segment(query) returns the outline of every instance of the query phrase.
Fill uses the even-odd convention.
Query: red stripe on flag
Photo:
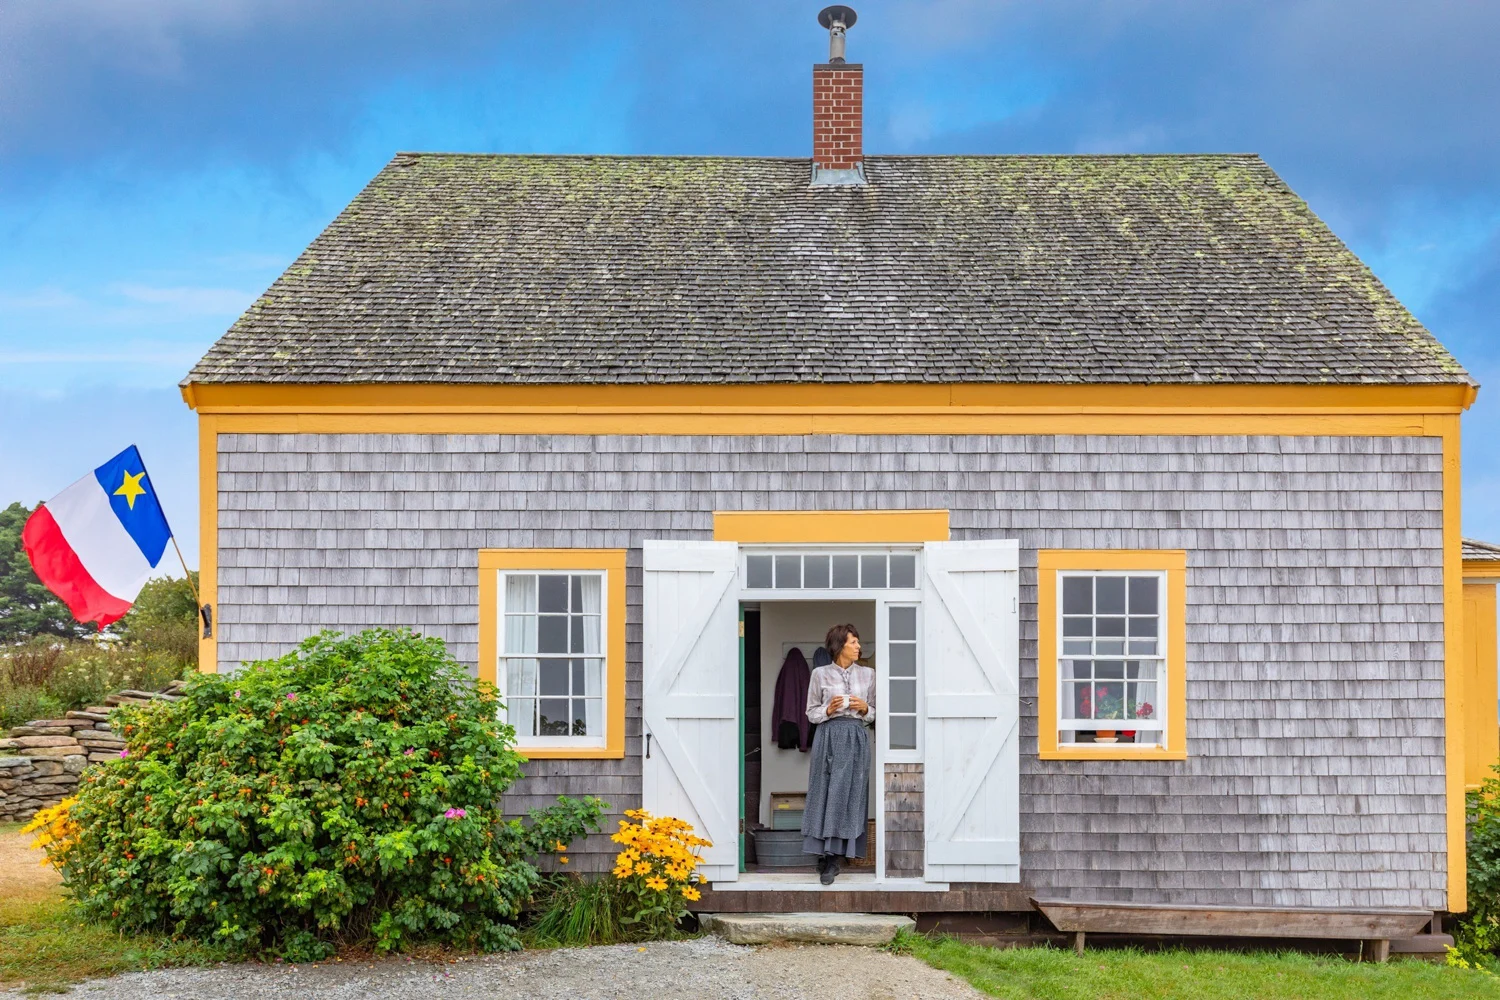
[[[24,526],[22,536],[24,547],[34,570],[42,583],[68,607],[74,618],[81,622],[96,621],[100,630],[124,616],[132,604],[104,591],[83,566],[45,505],[38,505]]]

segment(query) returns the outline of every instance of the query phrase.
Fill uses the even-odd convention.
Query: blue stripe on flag
[[[95,470],[96,477],[109,499],[113,511],[153,567],[159,563],[171,533],[165,517],[136,446],[132,445]]]

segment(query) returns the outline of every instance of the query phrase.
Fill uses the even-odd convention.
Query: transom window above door
[[[748,552],[743,556],[743,587],[752,590],[912,590],[918,587],[918,554],[914,551],[872,551],[843,550],[825,551]]]

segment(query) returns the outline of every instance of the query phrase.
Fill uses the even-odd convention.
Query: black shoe
[[[841,866],[837,857],[830,855],[827,859],[827,863],[820,874],[820,882],[825,885],[829,885],[833,883],[836,877],[841,871]]]
[[[816,859],[816,871],[820,876],[825,870],[829,859],[829,855],[818,855]]]

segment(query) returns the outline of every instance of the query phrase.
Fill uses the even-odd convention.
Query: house
[[[406,625],[436,636],[500,689],[531,765],[505,806],[517,812],[567,793],[683,817],[714,840],[704,862],[718,909],[1022,910],[1028,896],[1223,906],[1465,908],[1464,791],[1469,782],[1463,619],[1468,574],[1459,528],[1459,420],[1478,390],[1468,373],[1256,155],[881,156],[862,152],[862,66],[840,61],[815,66],[811,158],[398,154],[194,367],[181,387],[201,426],[202,585],[213,623],[200,648],[205,671],[281,654],[316,630]],[[805,783],[805,757],[769,732],[769,689],[784,658],[842,620],[857,623],[878,673],[873,866],[823,890],[811,874],[760,871],[752,837]],[[600,835],[573,852],[577,869],[607,871],[614,845]],[[1496,721],[1484,707],[1484,754],[1495,756]]]

